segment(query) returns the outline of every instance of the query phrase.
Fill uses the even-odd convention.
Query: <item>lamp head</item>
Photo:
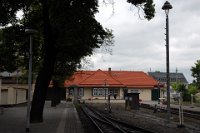
[[[25,33],[29,34],[33,34],[37,33],[37,30],[33,29],[25,29]]]
[[[163,11],[164,9],[167,16],[168,14],[170,9],[172,9],[172,6],[167,0],[162,7]]]

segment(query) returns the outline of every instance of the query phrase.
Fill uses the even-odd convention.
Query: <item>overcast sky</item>
[[[100,12],[96,16],[97,19],[103,26],[113,30],[115,43],[114,44],[112,55],[98,52],[91,57],[91,65],[86,67],[85,69],[90,69],[94,70],[99,69],[106,70],[110,67],[114,70],[122,70],[141,71],[148,72],[151,70],[152,72],[159,71],[166,72],[166,58],[165,35],[165,25],[166,19],[165,12],[161,9],[163,4],[164,4],[165,0],[154,0],[156,11],[155,17],[151,21],[145,20],[140,19],[137,13],[138,9],[126,2],[126,0],[115,0],[114,9],[114,15],[113,13],[113,9],[111,5],[107,5],[107,6],[100,4]],[[197,59],[200,59],[200,25],[200,10],[199,6],[200,4],[200,0],[168,0],[174,8],[170,10],[169,17],[169,31],[170,63],[170,72],[175,72],[177,67],[178,72],[182,72],[190,83],[194,79],[191,77],[191,73],[190,69],[192,65],[193,66]]]

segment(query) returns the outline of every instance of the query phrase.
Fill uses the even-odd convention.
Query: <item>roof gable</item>
[[[84,86],[105,86],[109,87],[107,86],[112,87],[120,87],[124,86],[123,84],[115,79],[110,75],[109,74],[102,71],[103,70],[98,69],[97,71],[92,74],[92,75],[88,77],[84,80],[79,83],[79,85]]]
[[[69,79],[65,81],[64,86],[78,86],[80,82],[84,80],[95,72],[96,71],[78,71],[74,73]]]

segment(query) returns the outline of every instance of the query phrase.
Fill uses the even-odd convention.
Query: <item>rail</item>
[[[184,117],[187,117],[196,119],[200,119],[200,112],[196,111],[188,110],[184,109],[183,112]],[[140,107],[148,109],[155,110],[155,109],[160,111],[161,112],[166,112],[167,111],[165,107],[161,107],[161,109],[159,106],[155,107],[156,106],[150,106],[152,105],[142,103],[141,105],[140,103]],[[176,108],[171,107],[170,109],[172,114],[178,115],[179,114],[179,110],[180,109]]]
[[[86,106],[82,106],[82,109],[87,116],[88,116],[99,131],[97,132],[104,133],[130,133],[134,132],[147,133],[153,133],[153,132],[137,127],[134,126],[121,121],[122,120],[116,119],[107,114],[103,113],[100,112],[93,108]]]

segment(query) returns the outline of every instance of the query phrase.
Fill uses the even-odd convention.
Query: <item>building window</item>
[[[118,95],[119,91],[120,90],[116,88],[112,88],[110,89],[109,90],[109,94],[113,96],[116,95]]]
[[[78,96],[84,96],[84,88],[78,88]],[[73,96],[74,94],[74,88],[69,88],[69,95]]]
[[[84,88],[78,88],[78,95],[80,96],[84,96]]]
[[[98,93],[99,96],[103,96],[105,94],[105,90],[102,89],[104,88],[99,88]]]
[[[106,88],[93,88],[93,94],[92,92],[93,96],[105,96],[105,94],[108,95],[108,91],[110,95],[115,96],[113,95],[118,95],[119,91],[119,89],[115,88],[108,88],[110,89]]]
[[[92,92],[93,96],[105,96],[105,92],[107,96],[108,92],[108,88],[93,88],[93,94]]]
[[[69,95],[72,95],[73,96],[74,89],[73,88],[69,88]]]
[[[98,88],[93,88],[93,96],[97,96],[98,94]]]

